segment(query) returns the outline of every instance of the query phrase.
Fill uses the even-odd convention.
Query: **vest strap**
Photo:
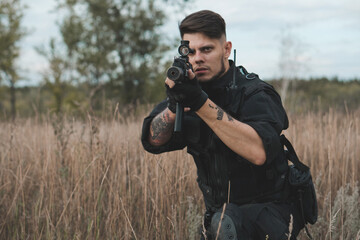
[[[304,172],[309,170],[309,167],[302,163],[299,159],[291,143],[285,136],[286,135],[281,135],[280,138],[281,142],[285,147],[286,145],[287,150],[285,150],[286,155],[287,159],[291,161],[298,169]]]

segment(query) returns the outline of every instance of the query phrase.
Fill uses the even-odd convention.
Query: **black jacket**
[[[199,186],[203,193],[207,208],[219,208],[228,199],[228,190],[230,185],[230,202],[241,204],[253,202],[281,201],[285,199],[284,192],[288,164],[280,140],[280,133],[288,127],[288,119],[280,98],[272,86],[260,80],[256,74],[249,73],[242,67],[235,67],[231,60],[231,67],[225,75],[216,80],[201,84],[202,88],[208,95],[210,99],[234,118],[253,127],[261,138],[266,151],[266,163],[261,166],[254,165],[228,148],[204,122],[193,112],[186,112],[184,116],[184,125],[182,134],[173,136],[167,144],[159,147],[154,147],[148,143],[148,135],[151,122],[154,117],[165,109],[167,104],[165,100],[156,106],[149,116],[144,119],[142,134],[142,142],[145,149],[150,152],[156,154],[185,148],[193,156],[197,169]],[[235,82],[233,80],[235,70]]]

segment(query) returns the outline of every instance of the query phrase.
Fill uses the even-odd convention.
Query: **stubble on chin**
[[[221,68],[218,73],[215,74],[215,75],[208,79],[206,78],[202,78],[202,76],[206,77],[202,74],[196,75],[197,78],[199,82],[209,82],[217,79],[221,77],[225,72],[225,65],[224,61],[221,61]]]

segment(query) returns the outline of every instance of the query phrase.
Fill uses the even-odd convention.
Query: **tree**
[[[305,48],[306,44],[300,40],[298,36],[293,33],[293,32],[290,26],[282,31],[280,39],[280,49],[279,68],[281,75],[282,85],[280,93],[281,97],[284,103],[286,100],[287,94],[290,82],[298,78],[298,74],[302,71],[307,70],[307,65],[308,67],[307,61],[309,60],[305,55]]]
[[[95,106],[94,96],[106,85],[110,86],[114,93],[118,93],[117,99],[122,103],[132,103],[136,101],[145,102],[147,98],[147,89],[164,74],[163,55],[169,48],[169,43],[163,39],[160,29],[166,18],[165,12],[158,7],[159,2],[164,4],[163,0],[67,0],[61,5],[67,13],[60,27],[63,40],[68,50],[68,57],[74,59],[77,74],[80,81],[88,83],[91,106]],[[174,4],[183,4],[187,1],[174,1]]]
[[[10,91],[11,113],[13,121],[16,115],[16,107],[15,84],[19,77],[18,72],[15,65],[15,61],[19,56],[19,51],[20,49],[19,44],[20,40],[24,37],[25,33],[24,29],[21,25],[21,21],[23,17],[23,12],[24,6],[21,5],[19,0],[2,0],[0,3],[0,81],[5,80],[10,86]]]
[[[63,105],[64,99],[66,92],[67,81],[66,77],[67,63],[66,61],[60,52],[56,47],[55,41],[52,37],[49,42],[49,49],[37,47],[36,49],[39,54],[46,58],[49,63],[49,69],[43,72],[43,77],[45,84],[45,88],[49,90],[54,98],[55,103],[54,110],[56,114],[61,114],[63,109]]]

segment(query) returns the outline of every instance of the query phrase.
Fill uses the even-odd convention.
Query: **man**
[[[168,78],[165,80],[167,99],[162,102],[144,119],[142,141],[144,148],[151,153],[160,153],[187,148],[188,153],[193,156],[198,172],[198,184],[204,196],[206,211],[204,218],[205,233],[203,237],[210,239],[288,239],[289,229],[293,229],[290,239],[294,239],[303,225],[297,212],[289,199],[287,179],[288,165],[280,138],[280,132],[288,127],[288,120],[279,96],[271,86],[260,80],[256,74],[248,73],[245,68],[236,66],[229,58],[233,44],[226,39],[225,23],[222,17],[216,13],[207,10],[194,13],[186,17],[179,26],[181,38],[188,41],[193,51],[188,55],[193,70],[188,70],[188,80],[177,84]],[[182,133],[177,135],[173,133],[176,111],[176,102],[180,102],[185,109]]]

